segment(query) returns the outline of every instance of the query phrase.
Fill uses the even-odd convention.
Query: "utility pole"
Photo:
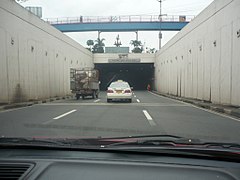
[[[161,45],[162,33],[161,31],[162,27],[162,1],[164,0],[156,0],[159,2],[160,6],[159,22],[159,27],[160,25],[159,32],[159,51],[161,49]]]

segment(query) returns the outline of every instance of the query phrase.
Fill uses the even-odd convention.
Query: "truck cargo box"
[[[81,95],[84,100],[85,96],[92,96],[93,98],[98,97],[99,89],[99,74],[98,70],[89,68],[81,69],[72,69],[74,68],[70,69],[70,88],[72,92],[76,94],[76,97],[78,100]]]

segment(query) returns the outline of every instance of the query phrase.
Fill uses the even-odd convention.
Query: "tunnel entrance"
[[[127,81],[134,90],[146,90],[148,84],[150,84],[152,88],[153,83],[152,83],[154,75],[154,64],[152,63],[108,63],[104,64],[100,63],[95,63],[95,68],[99,70],[100,76],[100,82],[101,80],[100,89],[104,91],[105,91],[112,81],[121,80]]]

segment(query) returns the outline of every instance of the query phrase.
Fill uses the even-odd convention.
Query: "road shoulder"
[[[188,98],[176,96],[168,94],[161,93],[156,91],[151,91],[152,93],[165,97],[187,103],[192,104],[199,107],[210,110],[220,113],[226,114],[235,117],[240,118],[240,107],[234,106],[224,105],[211,103],[211,102],[201,100]]]

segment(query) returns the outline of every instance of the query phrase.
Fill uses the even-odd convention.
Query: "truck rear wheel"
[[[96,93],[97,92],[93,91],[92,98],[95,99],[96,97]]]

